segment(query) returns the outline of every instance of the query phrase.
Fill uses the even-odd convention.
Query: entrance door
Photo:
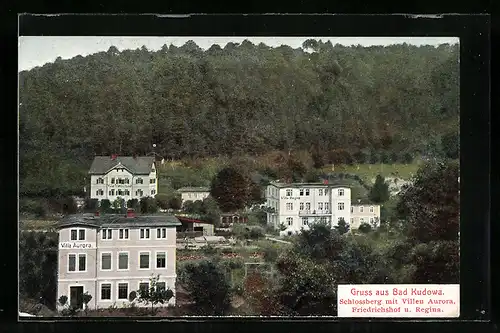
[[[83,301],[82,297],[83,293],[83,286],[76,286],[74,287],[70,287],[70,305],[71,307],[75,307],[81,309],[83,308]]]

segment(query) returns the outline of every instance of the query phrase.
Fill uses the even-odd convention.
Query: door
[[[76,286],[74,287],[70,287],[70,305],[71,307],[75,307],[81,309],[83,308],[83,301],[82,297],[83,293],[83,286]]]

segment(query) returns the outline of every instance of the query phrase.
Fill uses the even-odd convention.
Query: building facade
[[[145,197],[154,197],[158,192],[158,179],[154,157],[142,157],[120,156],[112,155],[111,157],[107,156],[96,156],[89,171],[90,177],[90,198],[100,200],[107,199],[112,202],[119,198],[123,198],[126,202],[131,199],[139,199]]]
[[[136,216],[132,214],[95,216],[91,214],[69,215],[59,222],[58,278],[57,299],[63,295],[68,297],[68,305],[83,308],[82,294],[89,293],[92,297],[88,308],[106,308],[112,305],[119,307],[129,303],[131,292],[148,287],[151,276],[160,274],[158,287],[169,288],[174,292],[174,297],[169,300],[169,305],[175,305],[176,259],[176,227],[181,224],[177,218],[168,215]]]
[[[181,199],[183,205],[185,201],[202,201],[210,195],[210,189],[206,187],[184,187],[177,190],[181,195]]]
[[[363,204],[357,203],[350,207],[351,211],[351,215],[350,224],[351,229],[358,229],[362,223],[367,223],[373,226],[379,226],[380,220],[380,205],[371,204],[367,203],[368,204]]]
[[[271,182],[266,189],[266,206],[272,210],[267,215],[268,223],[278,229],[282,224],[286,228],[282,233],[294,233],[298,232],[303,228],[307,230],[312,223],[321,222],[329,223],[334,228],[342,218],[347,223],[354,222],[351,218],[352,211],[351,194],[351,190],[349,186],[345,185],[337,185],[322,183],[285,183]],[[380,212],[379,207],[376,212]]]

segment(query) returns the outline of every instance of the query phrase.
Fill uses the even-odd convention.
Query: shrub
[[[109,199],[102,199],[100,202],[100,209],[102,213],[109,213],[111,210],[111,203]]]
[[[371,231],[372,230],[372,226],[368,223],[364,222],[366,223],[362,223],[359,227],[359,231],[363,233],[367,233]]]
[[[58,301],[61,306],[65,306],[68,300],[68,297],[64,295],[63,295],[59,297]]]
[[[253,239],[258,239],[264,237],[264,230],[263,228],[259,226],[256,226],[251,228],[249,234],[248,233],[248,238]]]
[[[98,209],[99,204],[99,200],[97,199],[86,198],[85,201],[85,210],[92,211],[94,211]]]

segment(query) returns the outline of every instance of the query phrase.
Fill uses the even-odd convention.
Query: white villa
[[[181,200],[183,205],[186,201],[202,201],[210,195],[210,189],[206,187],[184,187],[177,190],[181,195]]]
[[[89,171],[91,179],[90,192],[90,198],[99,200],[106,199],[113,201],[120,197],[126,201],[132,199],[138,199],[149,196],[154,197],[158,191],[158,178],[156,170],[154,157],[143,157],[121,156],[113,155],[111,156],[96,156]]]
[[[307,229],[311,223],[320,222],[330,223],[333,228],[339,221],[342,218],[350,225],[351,229],[357,229],[362,222],[373,222],[376,218],[380,219],[380,209],[379,205],[368,204],[352,204],[351,199],[351,190],[349,186],[343,185],[334,185],[326,183],[285,183],[271,182],[266,189],[266,206],[274,209],[274,213],[268,213],[267,219],[268,223],[278,229],[282,223],[287,228],[281,233],[288,234],[299,232],[302,228]]]

